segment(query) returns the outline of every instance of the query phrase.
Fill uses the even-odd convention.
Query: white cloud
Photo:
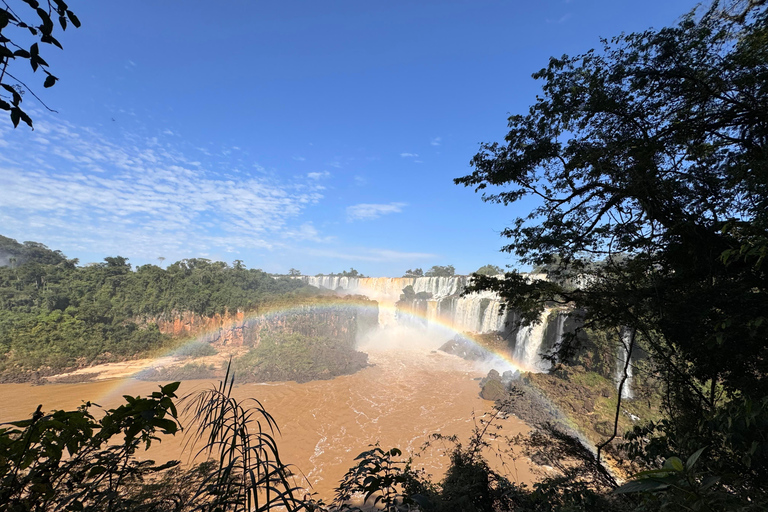
[[[430,143],[433,146],[440,146],[441,144],[441,137],[436,137],[432,139]]]
[[[307,178],[314,180],[318,180],[322,178],[326,178],[330,176],[330,174],[327,170],[322,172],[311,172],[307,174]]]
[[[216,251],[220,248],[268,248],[278,246],[284,233],[291,232],[306,240],[323,239],[310,224],[292,225],[305,209],[323,198],[315,179],[285,180],[264,176],[233,180],[219,162],[211,166],[186,156],[181,150],[170,144],[129,134],[119,141],[106,138],[93,130],[77,127],[49,116],[35,115],[37,132],[46,134],[46,144],[20,132],[5,134],[16,150],[0,152],[0,222],[5,234],[17,233],[24,239],[40,240],[65,250],[78,248],[139,258],[155,258],[161,253],[169,259]]]
[[[293,156],[292,159],[298,161],[306,161],[306,158],[301,156]]]
[[[402,152],[404,153],[400,153],[400,156],[405,158],[412,157],[418,157],[419,155],[414,153]]]
[[[310,241],[322,243],[327,243],[332,241],[335,237],[325,236],[321,236],[319,232],[311,222],[306,222],[294,229],[290,229],[282,233],[284,237],[293,241]]]
[[[394,203],[382,204],[359,204],[347,207],[346,211],[349,221],[360,220],[370,220],[375,219],[387,214],[396,213],[400,213],[405,205],[405,203],[393,202]]]

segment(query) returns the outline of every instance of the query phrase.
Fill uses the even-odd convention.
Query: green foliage
[[[499,275],[504,274],[504,270],[500,267],[495,265],[489,264],[483,266],[478,269],[475,273],[476,274],[491,276]]]
[[[383,451],[379,445],[371,445],[371,449],[361,453],[354,459],[359,462],[347,472],[342,479],[336,491],[335,505],[340,510],[350,510],[361,511],[362,509],[350,505],[351,498],[358,494],[362,494],[364,503],[372,503],[376,508],[389,512],[415,509],[415,501],[408,496],[407,490],[416,484],[418,477],[411,471],[409,461],[400,460],[402,453],[398,448]]]
[[[430,268],[424,275],[426,277],[451,277],[455,275],[455,268],[453,265],[441,266],[436,265]]]
[[[262,334],[259,344],[244,355],[239,357],[233,361],[234,370],[238,373],[240,381],[281,381],[294,380],[300,382],[321,379],[328,379],[340,375],[353,373],[367,366],[367,355],[354,349],[350,342],[335,337],[323,336],[308,336],[297,333],[271,333]]]
[[[92,404],[87,403],[74,411],[56,411],[45,415],[39,406],[31,419],[8,424],[0,429],[0,501],[7,510],[19,511],[90,510],[123,510],[132,508],[132,501],[125,491],[128,482],[143,479],[175,465],[176,461],[157,467],[152,460],[140,460],[135,456],[142,445],[147,450],[154,441],[159,441],[159,434],[173,435],[178,431],[177,412],[173,402],[180,383],[176,382],[162,387],[147,398],[124,396],[127,403],[109,411],[98,420],[91,414]],[[112,444],[119,437],[119,443]]]
[[[273,418],[253,399],[241,403],[231,397],[232,381],[228,374],[217,387],[184,397],[185,415],[190,418],[185,448],[199,451],[209,459],[188,469],[180,469],[176,460],[159,466],[142,456],[141,448],[147,449],[163,435],[174,435],[180,430],[174,401],[179,382],[163,386],[146,398],[125,396],[126,403],[97,419],[90,411],[95,406],[88,403],[74,411],[57,411],[43,415],[40,406],[31,419],[4,425],[0,429],[0,509],[14,512],[67,510],[153,512],[237,512],[274,510],[301,510],[309,504],[298,498],[289,467],[282,463],[275,440],[278,430]]]
[[[298,490],[291,480],[289,467],[281,461],[275,437],[279,430],[274,419],[257,399],[247,399],[243,403],[230,396],[235,378],[228,367],[225,377],[217,387],[183,398],[186,402],[185,411],[190,414],[195,432],[189,439],[188,445],[194,446],[197,441],[204,441],[204,446],[201,451],[214,460],[213,472],[196,495],[203,498],[203,510],[244,512],[272,510],[279,507],[289,511],[303,509],[301,501],[294,495]]]
[[[159,331],[153,320],[183,312],[192,312],[203,316],[255,309],[275,301],[293,300],[314,293],[297,279],[281,278],[275,279],[260,270],[245,268],[240,262],[233,265],[201,259],[187,259],[171,264],[165,269],[152,265],[142,265],[134,271],[124,257],[106,257],[103,263],[80,267],[60,253],[35,242],[19,243],[3,236],[0,240],[0,255],[5,255],[7,265],[0,267],[0,371],[16,372],[43,367],[58,369],[99,361],[128,358],[170,345],[170,339]]]
[[[216,349],[208,343],[204,342],[191,342],[183,345],[178,349],[173,352],[173,355],[177,357],[188,358],[196,358],[214,355],[218,353]]]
[[[415,270],[408,269],[405,273],[403,277],[408,278],[414,278],[423,277],[424,275],[424,271],[420,268],[413,269]]]
[[[31,128],[33,123],[30,117],[21,107],[24,92],[29,92],[36,97],[35,93],[13,74],[21,61],[27,60],[34,73],[40,70],[46,75],[43,84],[44,88],[52,87],[59,79],[48,71],[48,63],[41,57],[39,43],[52,45],[62,49],[62,45],[54,36],[56,19],[63,32],[71,24],[76,27],[80,27],[80,21],[63,0],[49,0],[41,5],[37,0],[24,0],[25,7],[21,2],[11,2],[17,4],[14,10],[6,1],[0,10],[0,89],[0,110],[8,111],[15,128],[22,120]]]
[[[350,505],[350,499],[356,495],[362,495],[365,506],[378,505],[379,509],[390,511],[420,510],[436,512],[500,512],[504,511],[531,512],[589,512],[593,511],[616,512],[628,510],[635,504],[633,499],[607,492],[617,487],[615,480],[597,460],[590,450],[577,439],[549,425],[541,425],[528,437],[507,440],[525,446],[525,454],[550,468],[546,475],[531,488],[513,483],[505,476],[493,470],[483,454],[483,450],[491,450],[489,439],[495,437],[497,413],[491,420],[481,420],[465,446],[454,436],[433,435],[433,440],[448,443],[449,466],[442,481],[434,484],[424,472],[412,470],[412,459],[403,459],[399,449],[382,450],[377,443],[356,458],[358,462],[343,478],[337,491],[334,510],[367,510]],[[496,452],[497,456],[505,458],[505,454]]]
[[[668,476],[687,480],[689,486],[672,486],[654,494],[652,510],[691,505],[707,510],[706,499],[690,501],[708,476],[727,480],[727,484],[714,483],[706,490],[729,495],[711,509],[758,509],[767,505],[764,454],[767,444],[761,433],[763,399],[768,393],[768,273],[764,264],[768,235],[768,124],[764,120],[768,107],[768,10],[763,0],[713,4],[706,12],[687,14],[676,26],[606,39],[602,49],[574,57],[555,58],[533,77],[543,81],[543,92],[525,115],[512,115],[504,143],[483,144],[472,162],[474,173],[455,182],[484,191],[483,199],[508,205],[531,195],[539,201],[529,215],[519,218],[502,233],[511,240],[503,249],[548,275],[547,281],[530,281],[514,271],[501,279],[476,274],[469,291],[494,290],[530,324],[548,304],[569,304],[584,327],[607,333],[630,329],[633,347],[649,355],[644,367],[664,388],[666,420],[636,432],[628,452],[633,461],[655,471],[658,457],[668,460],[708,447],[700,456],[697,475],[676,471]],[[557,356],[564,362],[579,356],[579,338],[575,336],[563,342]],[[618,334],[597,343],[619,345],[623,338]],[[622,402],[616,401],[617,419]],[[598,367],[601,355],[593,354]]]
[[[717,377],[732,391],[764,396],[768,388],[765,379],[767,324],[756,320],[765,316],[768,275],[754,257],[729,259],[750,240],[759,248],[768,226],[768,201],[765,151],[766,125],[757,119],[768,106],[768,92],[763,85],[768,77],[765,4],[755,7],[741,26],[712,11],[698,19],[689,15],[676,27],[618,37],[606,42],[603,51],[556,59],[534,76],[544,81],[544,94],[525,115],[512,116],[506,145],[486,144],[472,161],[476,172],[456,181],[482,189],[493,184],[509,188],[483,198],[508,204],[535,193],[541,204],[503,233],[513,240],[506,248],[531,265],[546,265],[559,258],[559,267],[548,273],[552,281],[530,283],[513,275],[498,284],[488,277],[477,281],[478,287],[497,289],[515,309],[540,310],[547,301],[571,301],[586,313],[586,322],[606,327],[625,325],[638,329],[645,341],[658,347],[658,361],[673,366],[687,392],[697,394],[690,378],[703,382]],[[557,284],[568,279],[581,281],[575,290]],[[692,364],[671,363],[670,350]],[[730,97],[749,98],[742,102],[729,102]]]
[[[342,271],[341,273],[319,274],[317,275],[322,275],[337,276],[353,278],[364,278],[366,277],[355,269],[351,267],[349,271]]]
[[[224,371],[219,364],[209,364],[193,362],[178,366],[169,366],[158,368],[147,368],[136,374],[131,378],[148,381],[164,381],[173,380],[186,381],[192,379],[218,379],[222,378]]]

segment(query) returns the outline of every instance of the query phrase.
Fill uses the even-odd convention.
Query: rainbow
[[[335,297],[326,301],[317,301],[285,307],[275,307],[271,309],[246,313],[242,318],[237,320],[237,324],[247,324],[254,321],[305,312],[309,310],[320,312],[337,310],[341,308],[353,307],[361,311],[378,314],[383,310],[387,311],[394,316],[395,311],[399,317],[409,317],[422,323],[426,322],[428,329],[439,328],[459,336],[464,340],[477,347],[491,354],[496,359],[503,363],[511,370],[522,373],[536,371],[523,365],[508,354],[501,351],[493,351],[483,345],[475,338],[475,334],[461,331],[453,327],[450,323],[433,318],[429,318],[424,314],[397,310],[394,306],[382,304],[369,300],[356,300],[351,296],[342,301]],[[199,343],[226,326],[217,327],[201,331],[182,344],[138,366],[132,374],[115,380],[114,386],[110,387],[101,395],[100,401],[114,396],[130,383],[131,379],[144,370],[156,367],[164,359],[171,357],[177,352],[187,346]]]

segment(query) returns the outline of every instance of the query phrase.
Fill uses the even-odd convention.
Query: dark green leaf
[[[66,12],[69,19],[76,28],[78,28],[81,26],[81,22],[73,12],[69,10],[66,11]]]
[[[44,83],[44,87],[47,88],[51,87],[55,84],[58,79],[54,76],[52,75],[48,75],[45,80]]]
[[[62,45],[59,42],[56,38],[49,34],[44,34],[46,35],[41,36],[41,42],[47,43],[48,44],[52,44],[60,48],[61,49],[63,49]]]
[[[39,27],[41,31],[44,35],[49,35],[52,33],[54,26],[52,21],[50,17],[46,11],[40,8],[39,7],[36,11],[41,20],[43,24]]]
[[[662,490],[668,488],[669,484],[656,479],[649,479],[634,480],[626,483],[612,491],[616,494],[621,494],[653,491]]]
[[[10,93],[11,93],[13,97],[12,99],[12,103],[17,106],[21,103],[22,99],[21,96],[17,90],[11,86],[7,84],[0,84],[5,89]]]
[[[678,457],[671,457],[665,461],[663,465],[663,469],[672,470],[678,472],[683,471],[684,467],[682,460]]]
[[[180,382],[172,382],[162,387],[161,390],[164,395],[171,395],[179,388],[180,384]]]
[[[691,469],[696,463],[700,456],[706,448],[702,448],[698,450],[688,458],[685,465],[686,469]]]

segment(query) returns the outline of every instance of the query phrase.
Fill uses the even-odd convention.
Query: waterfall
[[[427,293],[431,295],[424,308],[428,321],[446,324],[455,330],[482,333],[502,331],[505,327],[506,313],[499,313],[500,300],[493,292],[480,292],[465,296],[460,295],[470,281],[468,276],[400,278],[353,278],[338,276],[321,276],[300,276],[299,279],[312,286],[348,294],[359,294],[364,295],[383,304],[394,305],[407,286],[412,286],[415,293]],[[382,314],[382,324],[394,321],[394,315]]]
[[[538,323],[519,329],[516,337],[513,358],[529,370],[544,372],[549,370],[550,365],[548,361],[541,359],[540,354],[544,339],[544,333],[551,310],[545,309]]]
[[[627,367],[627,379],[625,380],[621,395],[622,399],[632,399],[634,396],[632,390],[632,384],[633,376],[632,372],[631,355],[628,350],[630,344],[632,340],[633,333],[631,329],[625,327],[621,329],[621,342],[618,348],[615,375],[617,390],[624,375],[624,367],[629,356],[630,363]]]
[[[414,299],[412,305],[416,315],[425,317],[427,327],[443,324],[457,331],[479,333],[510,332],[508,325],[509,310],[500,311],[501,301],[498,295],[489,291],[477,292],[464,296],[460,295],[469,283],[470,278],[466,276],[437,277],[396,278],[376,277],[364,278],[319,275],[297,277],[307,284],[345,294],[360,294],[377,301],[383,305],[394,306],[399,300],[404,288],[411,286],[416,294],[427,293],[429,298]],[[562,338],[565,314],[550,315],[553,309],[545,309],[538,324],[518,329],[515,335],[515,345],[513,357],[528,370],[543,372],[550,370],[550,363],[541,359],[540,352],[558,344]],[[395,308],[382,307],[379,315],[380,325],[392,325],[403,321],[404,317],[398,318]],[[548,328],[554,330],[554,340],[551,332],[547,333],[549,321],[557,322]]]

